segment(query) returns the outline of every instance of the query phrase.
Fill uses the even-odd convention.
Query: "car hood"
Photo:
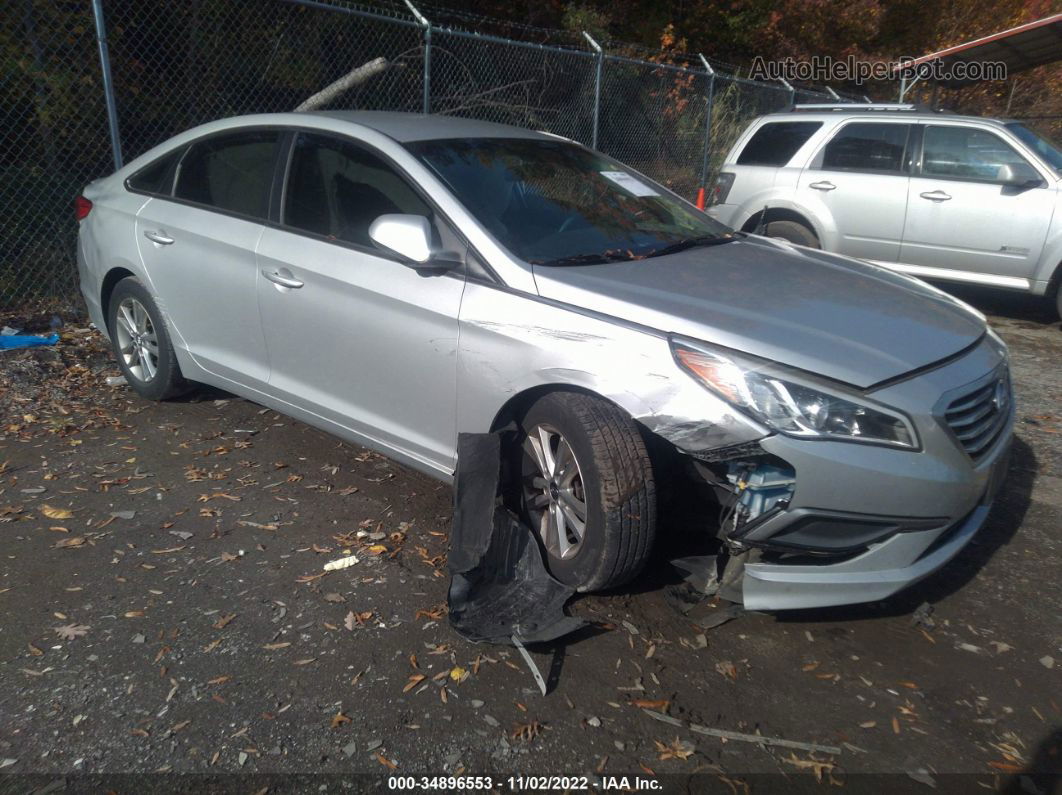
[[[944,359],[975,343],[985,333],[985,322],[974,310],[916,279],[849,258],[761,238],[742,236],[728,242],[655,258],[587,266],[535,266],[534,272],[539,295],[663,331],[724,346],[864,388]]]

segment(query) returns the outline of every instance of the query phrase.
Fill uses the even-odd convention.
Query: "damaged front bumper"
[[[954,557],[978,531],[988,516],[990,504],[980,504],[964,519],[952,526],[929,530],[898,532],[863,552],[840,562],[823,561],[820,565],[757,562],[745,564],[742,582],[742,602],[748,610],[773,610],[828,607],[861,603],[884,599],[930,575]]]
[[[777,434],[758,441],[759,459],[739,451],[735,460],[711,463],[717,486],[729,487],[733,496],[719,533],[730,555],[726,566],[732,586],[719,594],[752,610],[783,610],[847,605],[884,599],[930,575],[954,557],[979,530],[1006,475],[1014,418],[1012,401],[1006,400],[994,441],[972,458],[948,429],[941,406],[953,405],[955,393],[965,394],[997,377],[1004,366],[988,344],[959,360],[877,393],[884,402],[906,408],[917,424],[923,446],[917,452],[841,442],[799,440]],[[920,414],[912,407],[927,406]]]

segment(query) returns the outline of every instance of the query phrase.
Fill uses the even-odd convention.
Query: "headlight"
[[[795,437],[844,440],[912,448],[918,447],[917,435],[911,422],[901,414],[864,401],[858,397],[814,382],[773,363],[737,354],[727,349],[671,340],[672,351],[678,364],[699,382],[734,406],[776,431]]]

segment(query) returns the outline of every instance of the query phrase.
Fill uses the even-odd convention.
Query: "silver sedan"
[[[448,481],[455,473],[458,434],[517,427],[505,496],[536,532],[555,578],[585,591],[613,587],[635,578],[649,557],[664,501],[657,491],[709,490],[717,496],[685,532],[709,535],[720,550],[733,591],[752,610],[809,607],[880,599],[927,575],[956,554],[983,522],[1004,471],[1013,418],[1006,349],[974,310],[914,279],[855,260],[729,230],[662,186],[609,158],[556,136],[463,119],[368,112],[323,112],[249,116],[211,123],[176,136],[87,188],[77,202],[81,287],[94,323],[110,337],[128,383],[146,399],[166,399],[201,381],[241,395]]]

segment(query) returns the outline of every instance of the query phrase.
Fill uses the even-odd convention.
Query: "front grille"
[[[1008,373],[1004,370],[999,377],[952,401],[945,411],[945,422],[966,452],[975,460],[984,454],[997,439],[1005,426],[1010,411],[1011,399],[1011,387]]]

